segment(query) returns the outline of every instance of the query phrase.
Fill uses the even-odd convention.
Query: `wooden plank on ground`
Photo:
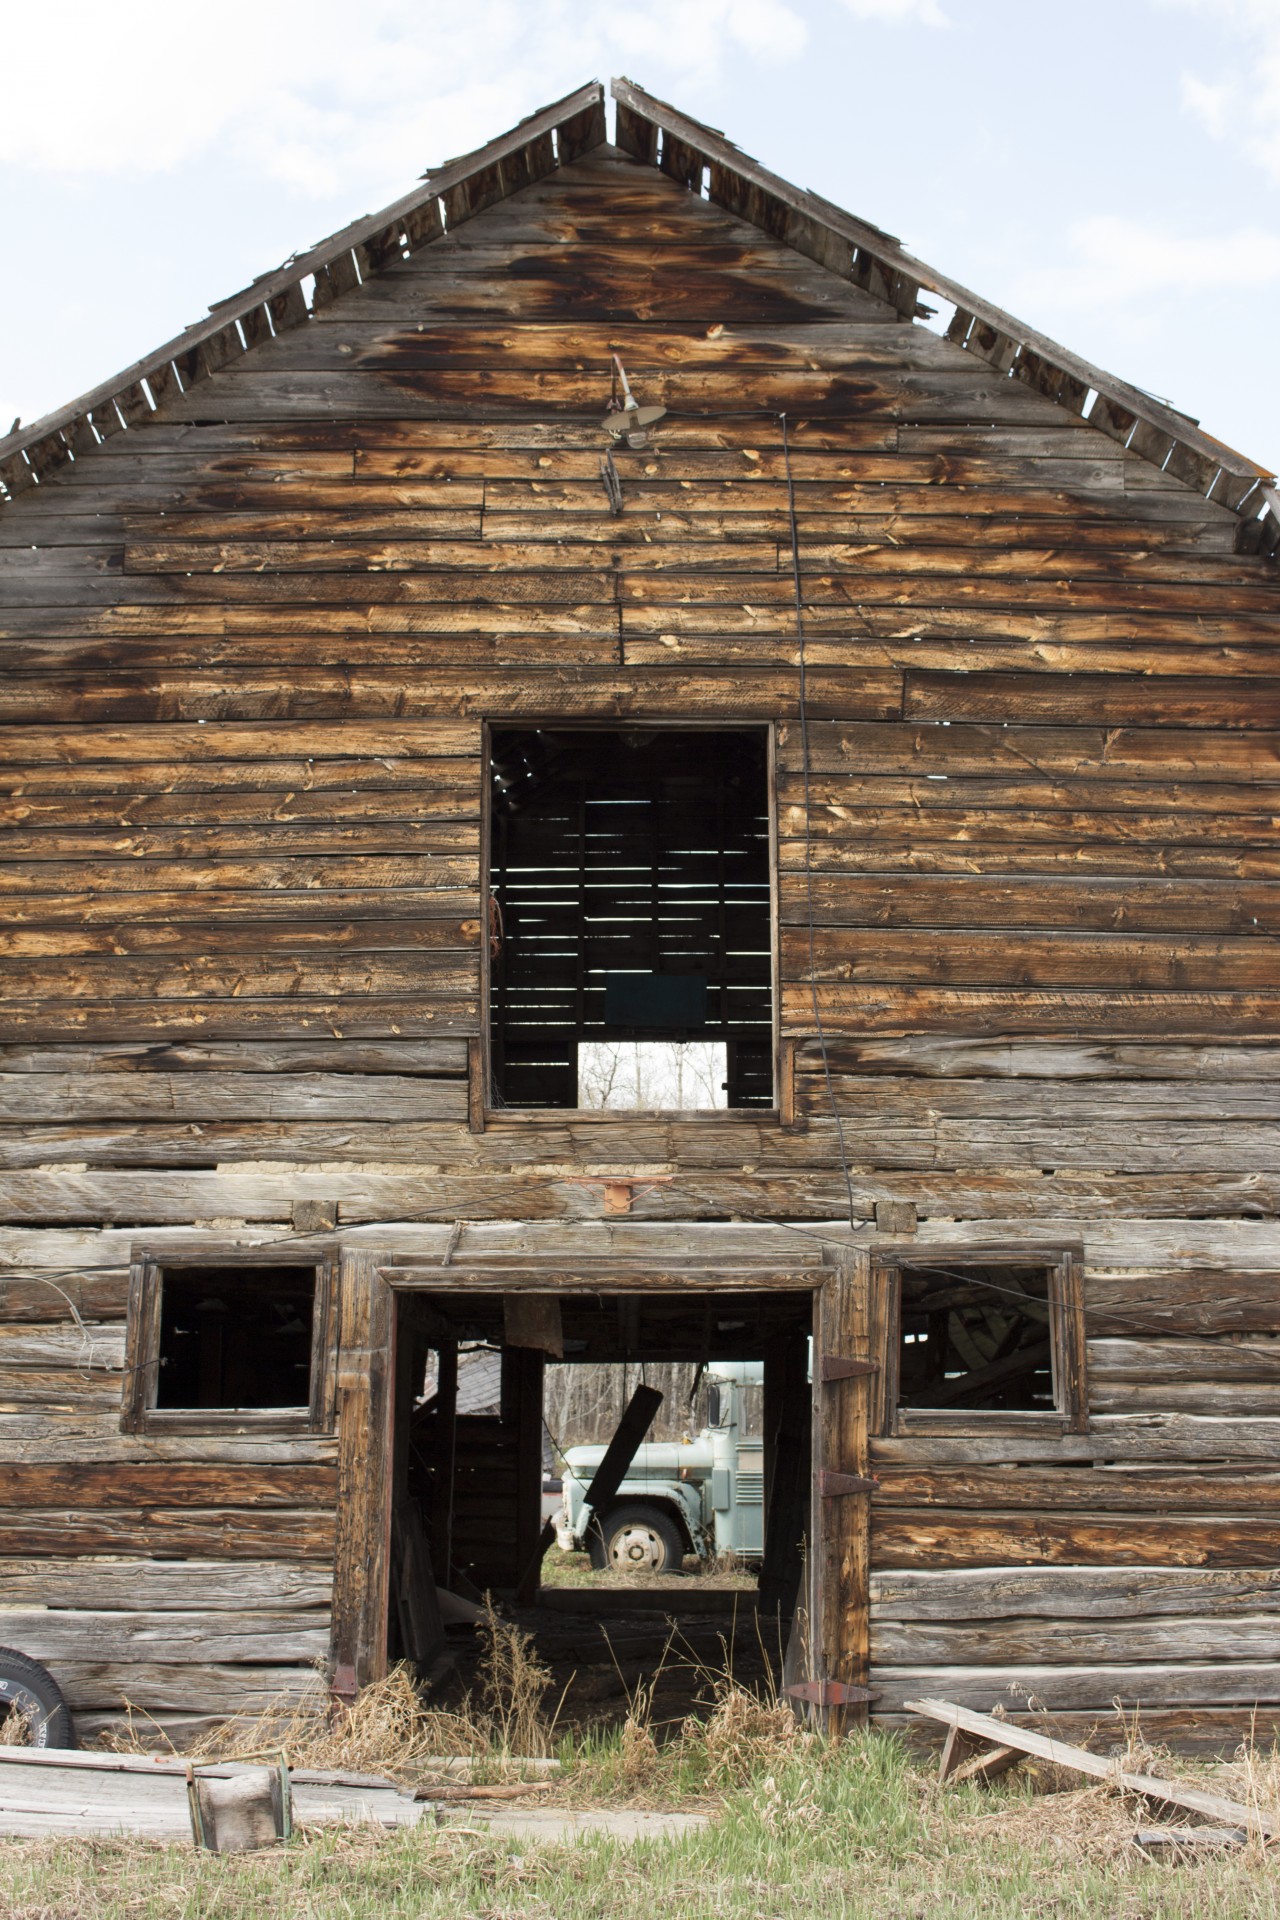
[[[1224,1797],[1124,1769],[1115,1762],[1088,1751],[941,1700],[923,1699],[905,1702],[906,1709],[989,1741],[993,1747],[1011,1747],[1101,1780],[1166,1805],[1181,1808],[1222,1824],[1241,1827],[1267,1841],[1280,1834],[1280,1814],[1232,1802]]]

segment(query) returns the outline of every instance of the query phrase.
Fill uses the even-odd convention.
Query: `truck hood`
[[[641,1446],[627,1471],[627,1479],[654,1477],[678,1478],[682,1469],[709,1473],[714,1462],[711,1439],[700,1437],[692,1442],[646,1443]],[[565,1455],[564,1477],[575,1479],[584,1486],[590,1481],[606,1452],[604,1445],[584,1445],[570,1448]]]

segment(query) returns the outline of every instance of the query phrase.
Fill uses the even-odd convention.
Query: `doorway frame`
[[[343,1699],[386,1674],[393,1480],[397,1294],[416,1291],[628,1294],[698,1292],[808,1292],[812,1298],[813,1324],[811,1497],[808,1540],[806,1680],[814,1713],[834,1731],[866,1720],[866,1701],[842,1696],[867,1689],[870,1645],[870,1446],[872,1383],[879,1358],[871,1352],[870,1256],[863,1248],[827,1246],[820,1264],[708,1266],[646,1265],[618,1258],[562,1264],[538,1257],[481,1264],[396,1259],[367,1248],[344,1248],[341,1254],[337,1501],[331,1648],[332,1688]],[[864,1485],[834,1485],[832,1475]]]

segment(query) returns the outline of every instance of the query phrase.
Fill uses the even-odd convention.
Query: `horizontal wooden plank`
[[[1085,1621],[1097,1618],[1146,1622],[1155,1618],[1186,1616],[1217,1619],[1220,1636],[1233,1632],[1228,1622],[1237,1615],[1273,1615],[1280,1595],[1280,1568],[1167,1568],[1055,1567],[1051,1573],[1032,1568],[878,1572],[870,1583],[873,1618],[883,1622],[936,1622],[1043,1619]]]
[[[0,1510],[0,1559],[27,1558],[36,1554],[60,1557],[97,1554],[190,1557],[254,1561],[264,1559],[329,1562],[333,1553],[334,1523],[332,1512],[222,1507],[203,1511],[159,1507],[100,1509],[89,1512],[13,1509]]]
[[[401,1142],[392,1131],[378,1138],[223,1128],[205,1145],[170,1128],[68,1130],[5,1146],[6,1157],[36,1164],[0,1176],[0,1220],[33,1223],[190,1223],[209,1218],[288,1224],[298,1200],[337,1204],[339,1223],[449,1219],[572,1219],[600,1217],[607,1201],[603,1185],[555,1170],[552,1154],[588,1152],[582,1133],[560,1128],[523,1152],[448,1125]],[[1001,1232],[1041,1221],[1050,1203],[1056,1220],[1071,1219],[1077,1238],[1103,1219],[1183,1220],[1190,1207],[1216,1218],[1273,1209],[1280,1189],[1273,1175],[1185,1170],[1175,1176],[1057,1171],[1047,1178],[1034,1160],[1023,1169],[990,1175],[984,1169],[890,1168],[856,1176],[856,1204],[872,1214],[878,1201],[906,1201],[940,1219],[999,1220]],[[667,1164],[685,1167],[679,1181],[636,1189],[631,1211],[643,1220],[720,1219],[769,1211],[791,1221],[828,1221],[846,1190],[831,1129],[816,1144],[807,1133],[814,1169],[750,1165],[742,1156],[760,1151],[756,1140],[724,1134],[702,1145],[657,1122],[623,1144],[627,1165],[655,1164],[630,1157],[633,1145],[651,1142]],[[1261,1276],[1258,1286],[1235,1275],[1205,1274],[1185,1304],[1170,1290],[1156,1311],[1143,1306],[1091,1309],[1091,1327],[1120,1332],[1151,1326],[1191,1332],[1262,1329],[1275,1323],[1275,1276]],[[57,1319],[61,1299],[38,1280],[23,1278],[0,1287],[0,1319]],[[103,1282],[87,1298],[100,1317],[122,1317],[124,1299]],[[318,1167],[278,1156],[305,1151],[326,1155]],[[204,1164],[213,1150],[221,1157],[216,1169]],[[262,1169],[263,1154],[276,1154],[275,1165]]]
[[[375,819],[365,822],[288,820],[267,824],[242,823],[229,818],[221,834],[216,826],[173,827],[140,825],[133,831],[128,823],[45,829],[39,821],[9,830],[4,841],[12,862],[86,857],[95,863],[147,858],[166,860],[272,853],[281,856],[368,851],[383,859],[400,853],[428,861],[437,858],[466,858],[472,851],[479,858],[479,820],[432,819],[389,821]]]
[[[144,1660],[100,1661],[67,1659],[56,1662],[58,1684],[73,1709],[119,1709],[127,1703],[149,1715],[166,1711],[253,1715],[307,1701],[322,1705],[323,1695],[311,1664],[274,1665],[196,1663],[164,1665]]]
[[[481,761],[460,755],[355,755],[326,759],[289,757],[277,732],[272,738],[278,754],[271,758],[262,743],[260,759],[208,758],[168,759],[23,761],[13,754],[0,772],[0,790],[33,808],[37,817],[57,821],[46,808],[78,808],[88,803],[88,811],[73,816],[85,820],[114,806],[116,813],[140,818],[143,807],[200,806],[200,794],[217,795],[221,804],[285,806],[330,804],[336,810],[350,797],[366,803],[375,794],[405,792],[415,809],[445,805],[451,796],[478,795],[481,789]],[[144,736],[135,743],[138,756],[148,751]],[[81,744],[92,753],[92,734]]]
[[[1096,1336],[1167,1332],[1188,1336],[1217,1333],[1280,1333],[1280,1273],[1182,1273],[1171,1287],[1161,1274],[1135,1273],[1090,1275],[1085,1283],[1089,1330]]]
[[[158,1612],[265,1613],[327,1617],[333,1581],[324,1567],[266,1559],[253,1563],[190,1559],[181,1561],[96,1559],[88,1557],[64,1560],[50,1558],[0,1561],[0,1606],[143,1611],[145,1618]]]
[[[1245,1706],[1185,1705],[1157,1710],[1142,1703],[1140,1718],[1142,1737],[1160,1751],[1220,1759],[1231,1758],[1243,1744],[1270,1739],[1280,1722],[1280,1713],[1273,1709]],[[1131,1749],[1132,1709],[1126,1702],[1097,1710],[1023,1711],[1016,1699],[1001,1703],[1009,1723],[1078,1745],[1090,1745],[1118,1760]],[[915,1714],[878,1711],[874,1702],[871,1709],[874,1726],[905,1741],[913,1750],[936,1757],[947,1729]]]
[[[282,756],[305,764],[338,759],[383,760],[457,758],[478,764],[481,746],[481,722],[435,715],[407,720],[396,718],[293,724],[285,735],[275,722],[209,723],[158,721],[143,725],[35,726],[24,730],[21,741],[22,761],[55,766],[165,760],[192,767],[231,760],[266,764]]]
[[[467,1074],[467,1045],[459,1040],[391,1040],[380,1044],[333,1038],[308,1041],[200,1043],[157,1049],[138,1044],[104,1048],[73,1044],[44,1046],[0,1045],[0,1071],[6,1074],[39,1074],[85,1076],[124,1073],[260,1074],[273,1076],[341,1074],[439,1077]]]
[[[167,1045],[196,1039],[305,1038],[317,1031],[360,1038],[409,1037],[437,1034],[474,1035],[481,1029],[474,1001],[372,995],[348,1000],[334,996],[299,994],[283,998],[210,1000],[53,1000],[43,996],[29,1001],[9,1000],[5,1008],[8,1033],[31,1040],[64,1040],[81,1034],[96,1042],[132,1042],[148,1036]]]
[[[1280,885],[1172,878],[1048,880],[1034,877],[934,876],[894,876],[817,873],[810,880],[783,875],[778,910],[783,924],[807,925],[812,912],[820,925],[825,946],[830,928],[892,926],[1094,930],[1257,933],[1280,930]],[[1259,792],[1258,829],[1262,829],[1266,803]],[[1237,817],[1248,817],[1237,796]]]
[[[1231,1663],[1280,1660],[1280,1614],[1234,1615],[1226,1622],[1220,1617],[1107,1618],[1098,1614],[1088,1621],[1035,1618],[939,1623],[879,1622],[873,1608],[872,1661],[879,1665],[974,1667],[1044,1665],[1048,1667],[1146,1662],[1172,1663],[1217,1661],[1228,1651]]]
[[[1060,686],[1034,674],[931,673],[919,671],[910,674],[904,699],[904,717],[970,722],[1004,718],[1024,722],[1040,714],[1056,723],[1225,727],[1269,729],[1280,723],[1280,683],[1250,681],[1248,692],[1212,677],[1126,682],[1112,677],[1076,675]]]
[[[311,666],[239,672],[234,676],[198,672],[119,675],[110,682],[88,684],[78,678],[9,679],[0,691],[0,721],[34,728],[52,722],[156,721],[177,715],[187,720],[291,720],[373,718],[397,713],[407,705],[423,705],[460,718],[495,710],[539,718],[575,715],[611,721],[621,714],[662,712],[687,720],[707,715],[763,720],[799,712],[795,675],[786,668],[744,679],[733,670],[690,675],[673,668],[639,685],[633,675],[596,673],[584,680],[582,669],[546,669],[517,680],[496,674],[488,685],[482,674],[459,675],[394,667],[351,670]],[[808,677],[808,696],[814,712],[896,720],[901,711],[902,674],[895,669],[844,671],[821,670]],[[500,577],[505,591],[513,576]]]
[[[77,1464],[64,1461],[54,1464],[10,1464],[5,1473],[3,1498],[6,1509],[46,1509],[60,1503],[69,1509],[152,1505],[176,1509],[199,1508],[321,1508],[337,1502],[336,1469],[331,1465],[256,1467],[229,1463],[197,1465],[164,1461],[153,1464]]]
[[[1089,1408],[1100,1413],[1131,1411],[1163,1411],[1230,1418],[1249,1416],[1274,1417],[1280,1414],[1280,1381],[1185,1380],[1173,1381],[1112,1380],[1104,1375],[1089,1381]]]
[[[900,1508],[972,1508],[984,1511],[1031,1509],[1043,1512],[1124,1512],[1138,1514],[1258,1515],[1280,1511],[1280,1472],[1199,1466],[1190,1471],[1147,1467],[1137,1471],[1111,1468],[1081,1469],[1065,1465],[1038,1469],[1022,1463],[1002,1468],[976,1466],[968,1470],[935,1466],[912,1468],[877,1465],[878,1488],[872,1501],[875,1513]]]
[[[378,1074],[271,1075],[187,1071],[179,1074],[148,1073],[104,1074],[89,1077],[0,1073],[0,1121],[83,1121],[126,1118],[167,1120],[322,1118],[387,1121],[433,1118],[466,1121],[468,1088],[460,1081]]]
[[[1108,1709],[1119,1699],[1130,1709],[1182,1705],[1280,1704],[1280,1663],[1220,1661],[1200,1664],[1132,1664],[996,1666],[872,1667],[869,1681],[881,1711],[901,1711],[906,1701],[926,1694],[982,1711],[1014,1699],[1033,1699],[1051,1713],[1058,1708]]]
[[[1201,1415],[1166,1411],[1091,1413],[1086,1434],[1045,1437],[1013,1432],[997,1435],[921,1433],[873,1440],[873,1459],[888,1466],[972,1468],[980,1464],[1004,1465],[1018,1461],[1066,1463],[1071,1460],[1174,1463],[1228,1461],[1271,1462],[1280,1447],[1280,1417]],[[1175,1270],[1167,1278],[1171,1289],[1179,1283]]]
[[[857,1121],[881,1117],[888,1125],[905,1126],[941,1120],[1004,1120],[1028,1126],[1103,1127],[1123,1119],[1169,1124],[1192,1120],[1236,1121],[1280,1117],[1280,1092],[1267,1082],[1220,1078],[1097,1082],[1043,1080],[951,1079],[930,1082],[919,1078],[897,1081],[882,1076],[846,1074],[832,1068],[832,1087],[841,1111]],[[819,1117],[831,1111],[824,1077],[807,1063],[797,1077],[797,1096],[803,1109]]]
[[[4,1611],[5,1630],[25,1653],[60,1670],[64,1662],[101,1664],[131,1662],[253,1665],[307,1663],[325,1658],[329,1643],[329,1621],[324,1608],[301,1612],[204,1611],[119,1611],[29,1608]]]
[[[1181,989],[1126,991],[1113,988],[928,987],[903,985],[821,986],[817,988],[818,1007],[829,1031],[886,1034],[920,1031],[966,1035],[977,1033],[1073,1038],[1082,1035],[1128,1041],[1143,1033],[1188,1040],[1242,1039],[1280,1034],[1280,993],[1190,992]],[[806,987],[789,990],[783,1001],[785,1028],[805,1035],[813,1022],[812,995]]]
[[[907,1567],[969,1567],[1001,1565],[1100,1565],[1273,1566],[1280,1557],[1280,1526],[1272,1519],[1211,1519],[1145,1515],[1139,1524],[1131,1515],[1052,1513],[915,1513],[887,1510],[872,1515],[872,1564],[877,1570]]]
[[[1011,1080],[1143,1082],[1178,1080],[1241,1083],[1271,1080],[1280,1068],[1280,1046],[1227,1042],[1211,1047],[1145,1041],[1132,1044],[1050,1039],[1046,1041],[924,1035],[839,1042],[828,1049],[828,1063],[834,1072],[941,1079],[986,1077]],[[821,1051],[811,1042],[797,1050],[797,1068],[806,1073],[822,1067]]]
[[[451,956],[448,966],[388,953],[330,957],[324,954],[300,955],[291,963],[288,957],[268,954],[228,957],[190,953],[180,959],[129,956],[127,960],[84,956],[59,964],[34,960],[5,960],[0,967],[5,992],[20,1000],[47,992],[61,1001],[85,997],[215,1000],[243,995],[268,998],[307,994],[339,997],[412,992],[428,1000],[456,1001],[478,990],[478,962],[468,965],[462,956]]]
[[[918,779],[934,774],[1026,781],[1028,774],[1074,778],[1105,774],[1107,778],[1193,782],[1274,781],[1280,760],[1280,736],[1260,737],[1249,731],[1198,730],[1176,725],[1122,727],[1113,732],[1065,721],[1059,708],[1044,726],[958,722],[947,726],[906,723],[899,727],[864,725],[852,720],[815,718],[810,729],[809,763],[813,772],[894,775]],[[803,767],[803,744],[794,722],[779,727],[778,748],[781,768],[794,772]]]
[[[121,1432],[119,1398],[98,1406],[88,1401],[58,1415],[18,1411],[0,1415],[0,1441],[10,1462],[48,1468],[59,1464],[153,1466],[163,1462],[228,1469],[329,1465],[336,1458],[336,1435],[282,1430],[247,1413],[238,1427],[197,1434],[174,1432],[136,1435]]]
[[[1219,1383],[1264,1382],[1280,1385],[1280,1336],[1272,1339],[1207,1341],[1188,1339],[1096,1338],[1089,1340],[1087,1362],[1092,1382],[1189,1383]],[[1274,1312],[1280,1322],[1280,1299]]]

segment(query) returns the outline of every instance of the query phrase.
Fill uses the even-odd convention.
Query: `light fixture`
[[[621,383],[623,402],[621,409],[616,407],[616,381],[614,390],[615,408],[604,418],[603,427],[615,441],[624,440],[629,448],[640,449],[647,445],[647,429],[665,416],[667,409],[662,406],[640,406],[635,399],[630,388],[626,373],[617,353],[611,355],[617,378]]]

